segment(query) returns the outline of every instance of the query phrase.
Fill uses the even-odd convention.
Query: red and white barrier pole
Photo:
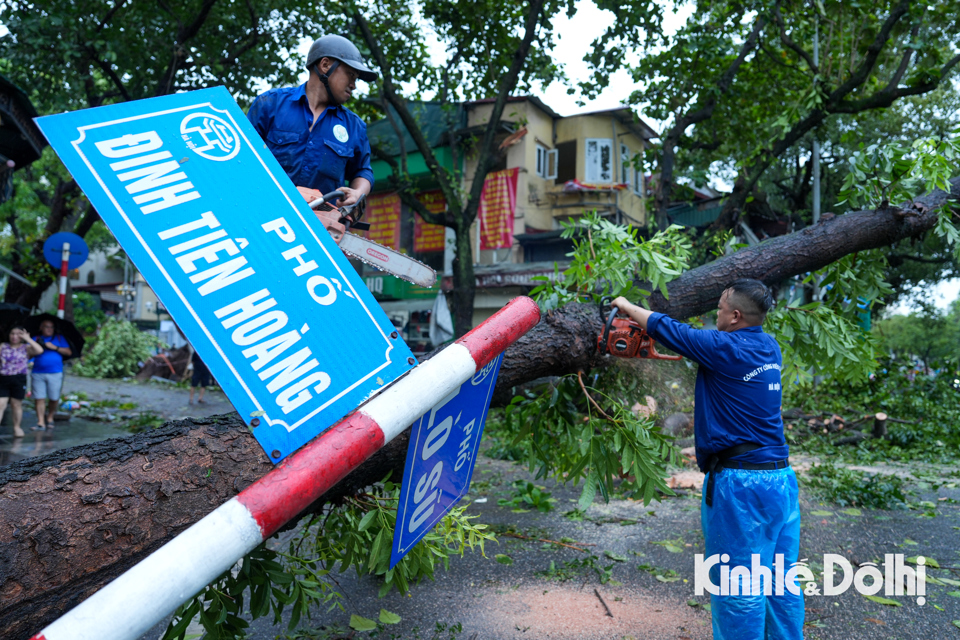
[[[349,473],[500,354],[540,320],[539,308],[529,297],[516,298],[488,320],[411,372],[282,462],[274,470],[199,521],[32,638],[31,640],[136,640],[316,500]]]
[[[62,249],[62,257],[60,278],[59,287],[59,295],[57,317],[63,319],[65,315],[65,302],[67,289],[68,275],[68,264],[70,256],[70,244],[64,241]]]

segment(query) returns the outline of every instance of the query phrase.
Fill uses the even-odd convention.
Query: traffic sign
[[[417,363],[353,267],[316,218],[225,88],[220,87],[38,118],[38,125],[131,259],[202,358],[275,464],[330,426]]]
[[[391,570],[415,544],[434,527],[468,490],[483,428],[503,356],[502,353],[421,418],[413,427],[410,437],[398,506],[390,566]]]
[[[69,249],[70,255],[67,269],[72,270],[79,268],[87,259],[89,255],[89,249],[83,238],[76,234],[68,232],[60,232],[52,235],[44,242],[43,253],[46,261],[59,271],[62,264],[62,251],[64,243],[69,243]]]

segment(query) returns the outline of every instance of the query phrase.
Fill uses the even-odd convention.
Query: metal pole
[[[814,138],[812,148],[812,172],[813,176],[812,213],[812,222],[814,226],[820,221],[821,205],[820,164],[820,148],[816,130],[814,133]],[[819,13],[817,13],[815,20],[815,31],[813,45],[813,58],[814,64],[818,69],[819,65],[819,47],[818,43],[819,33]],[[820,296],[820,292],[819,281],[815,280],[813,291],[813,296],[814,300],[819,300]],[[817,85],[817,81],[815,76],[814,81],[814,89]]]
[[[65,318],[65,303],[68,275],[68,264],[70,256],[70,243],[64,242],[62,246],[62,250],[61,259],[62,257],[59,290],[57,317],[61,319]]]
[[[813,190],[813,225],[817,224],[820,218],[821,204],[820,198],[821,194],[820,185],[820,151],[819,142],[816,137],[816,132],[814,132],[814,136],[812,156]],[[813,60],[815,66],[819,66],[818,26],[819,22],[819,16],[817,16],[815,24],[815,32],[813,46]],[[815,77],[814,82],[814,86],[816,89],[817,82]]]

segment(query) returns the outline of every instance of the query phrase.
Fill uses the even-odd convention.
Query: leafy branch
[[[242,616],[245,612],[253,620],[273,614],[275,625],[280,625],[285,609],[291,610],[287,629],[293,630],[315,606],[344,609],[333,572],[343,573],[353,568],[360,574],[372,574],[382,579],[381,598],[395,587],[402,593],[425,577],[432,579],[439,562],[448,570],[450,557],[478,548],[483,553],[485,543],[497,540],[485,525],[474,523],[475,516],[465,516],[466,506],[455,507],[391,570],[389,564],[401,485],[386,479],[370,491],[329,509],[323,516],[315,516],[301,524],[298,534],[289,541],[286,552],[277,550],[265,543],[258,547],[176,611],[161,640],[184,640],[189,623],[198,618],[210,640],[242,640],[249,624]],[[381,611],[380,621],[391,624]]]

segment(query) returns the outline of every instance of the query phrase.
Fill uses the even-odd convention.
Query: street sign
[[[324,229],[225,88],[220,87],[38,118],[38,125],[133,262],[196,349],[272,461],[276,463],[334,423],[414,365],[416,361],[345,256]]]
[[[63,243],[69,243],[70,256],[68,263],[68,270],[78,269],[88,259],[89,249],[85,242],[79,235],[68,232],[60,232],[52,235],[44,242],[43,253],[46,261],[59,271],[61,268]]]
[[[503,355],[500,355],[444,399],[414,425],[410,436],[394,534],[390,568],[394,567],[413,546],[429,532],[468,490],[484,425]]]

